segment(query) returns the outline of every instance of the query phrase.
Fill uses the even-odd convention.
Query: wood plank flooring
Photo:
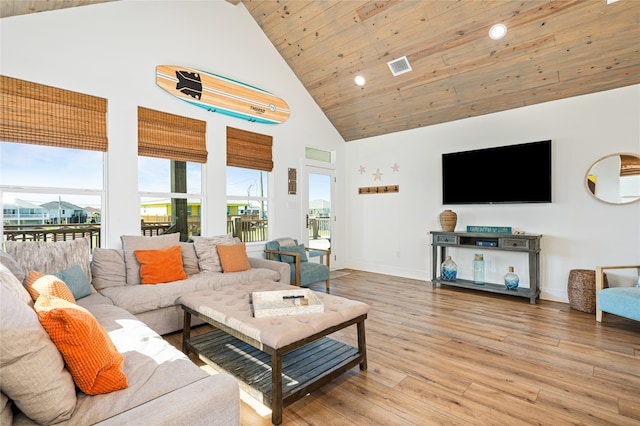
[[[357,367],[283,410],[283,425],[542,425],[640,425],[640,322],[605,314],[604,323],[596,323],[595,316],[570,309],[568,304],[546,301],[531,305],[524,299],[447,287],[432,288],[429,282],[351,270],[342,270],[350,274],[331,281],[331,294],[369,303],[371,310],[365,323],[368,355],[368,370],[362,373]],[[270,412],[264,413],[243,402],[241,409],[241,425],[270,425]],[[355,326],[331,335],[334,339],[357,345]],[[181,349],[181,333],[172,333],[164,338]],[[312,286],[313,290],[324,291],[324,282]],[[207,332],[207,325],[197,328]],[[191,356],[198,365],[204,364]]]

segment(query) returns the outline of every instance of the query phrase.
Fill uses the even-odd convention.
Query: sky
[[[0,185],[5,185],[87,189],[98,190],[102,189],[103,171],[103,153],[98,151],[79,150],[18,143],[0,142]],[[139,190],[146,192],[170,192],[169,160],[147,157],[139,157]],[[260,171],[230,167],[228,171],[227,193],[239,196],[260,196]],[[310,183],[309,200],[323,199],[330,202],[330,182],[328,176],[311,174],[309,179]],[[199,163],[187,163],[187,193],[201,193],[201,168]],[[52,195],[31,193],[13,194],[6,193],[4,199],[5,204],[15,197],[38,204],[51,201]],[[83,207],[89,206],[99,207],[99,197],[63,195],[63,199]],[[263,195],[268,196],[267,180],[263,178]]]

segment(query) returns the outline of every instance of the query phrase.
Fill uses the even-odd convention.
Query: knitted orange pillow
[[[117,350],[106,331],[86,309],[57,297],[42,294],[35,303],[34,308],[42,325],[62,355],[67,366],[76,384],[83,393],[90,395],[101,394],[123,389],[128,387],[127,379],[122,370],[124,358]]]
[[[30,271],[26,281],[26,288],[34,302],[43,294],[60,298],[75,304],[76,302],[71,291],[61,279],[52,275],[45,275],[35,271]]]
[[[163,249],[151,250],[135,250],[134,253],[140,265],[140,270],[141,284],[151,284],[164,283],[188,279],[183,267],[181,252],[181,248],[179,245]]]
[[[238,272],[251,269],[246,251],[246,246],[244,242],[239,244],[229,245],[218,245],[217,248],[222,267],[224,273],[231,272]]]

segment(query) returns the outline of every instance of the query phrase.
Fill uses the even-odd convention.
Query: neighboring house
[[[61,224],[86,223],[88,215],[86,210],[81,207],[65,201],[61,200],[57,201],[53,201],[42,204],[41,207],[46,211],[49,218],[48,223],[51,224]]]
[[[101,221],[101,211],[102,210],[87,206],[85,209],[87,213],[89,220],[89,222],[94,223],[100,223]]]
[[[140,213],[141,217],[144,222],[172,222],[172,209],[171,200],[167,199],[159,199],[152,201],[140,203]],[[187,216],[191,219],[200,217],[201,206],[200,202],[187,202]]]
[[[49,218],[48,212],[41,206],[24,200],[16,199],[11,203],[5,203],[3,206],[3,223],[5,226],[16,225],[41,225],[46,223]]]

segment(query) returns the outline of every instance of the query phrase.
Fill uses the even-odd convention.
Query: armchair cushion
[[[296,253],[300,255],[300,262],[309,262],[307,257],[305,248],[303,244],[298,245],[290,246],[280,246],[280,252],[287,252]],[[291,256],[280,253],[281,261],[288,263],[295,263],[296,259],[295,256]]]
[[[301,286],[311,284],[316,282],[325,281],[329,279],[329,269],[326,265],[317,263],[305,262],[307,263],[301,264],[300,279],[299,285]],[[291,264],[291,280],[294,281],[296,277],[296,266],[295,262]]]
[[[636,287],[617,287],[600,290],[598,293],[598,302],[600,310],[631,319],[640,321],[640,288]]]

